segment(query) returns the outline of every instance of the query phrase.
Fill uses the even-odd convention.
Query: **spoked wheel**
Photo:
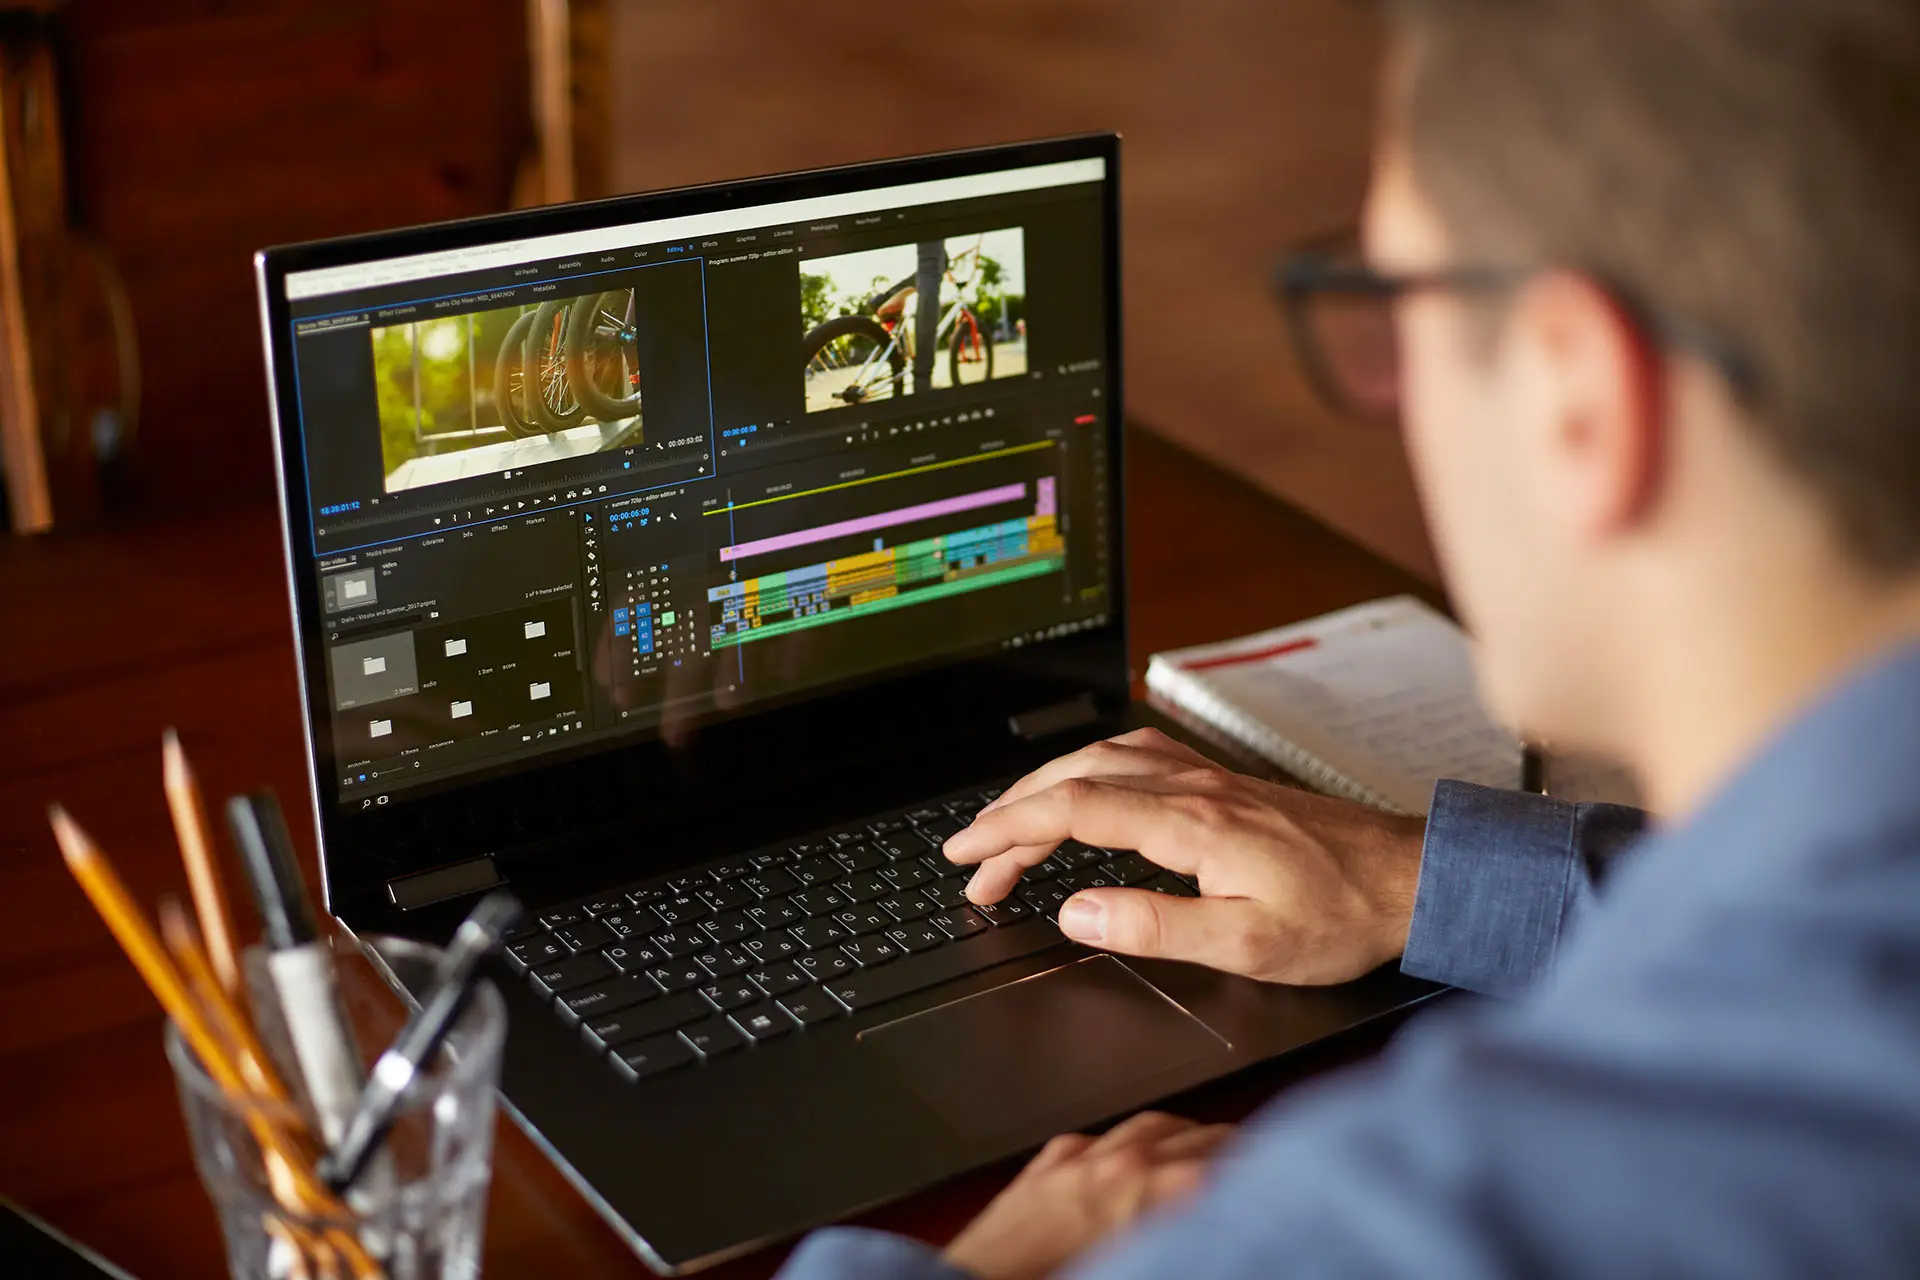
[[[810,395],[820,390],[842,404],[853,405],[899,397],[903,392],[906,356],[879,322],[864,316],[843,316],[823,322],[803,337],[803,355],[806,381]]]
[[[575,396],[567,375],[564,340],[567,317],[567,304],[556,300],[543,303],[535,310],[527,336],[525,362],[528,381],[528,399],[531,420],[548,433],[580,425],[587,412]]]
[[[949,347],[951,385],[956,387],[991,380],[993,367],[993,346],[990,334],[969,310],[962,310],[957,316]]]
[[[533,313],[529,312],[518,317],[509,328],[503,340],[495,366],[494,383],[494,399],[504,426],[511,437],[525,438],[542,433],[539,426],[529,420],[524,373],[525,353],[528,333],[533,321]]]
[[[570,306],[566,329],[566,370],[573,396],[590,417],[611,422],[631,417],[639,412],[640,396],[637,379],[634,293],[629,289],[579,297]]]

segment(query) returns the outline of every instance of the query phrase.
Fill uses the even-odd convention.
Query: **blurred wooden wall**
[[[145,406],[135,459],[138,488],[147,503],[258,502],[271,494],[272,461],[251,254],[270,244],[495,211],[508,205],[516,166],[531,142],[525,0],[71,0],[62,11],[71,200],[78,223],[102,243],[124,275],[139,336]]]
[[[613,0],[612,96],[615,188],[630,190],[1079,130],[1118,128],[1124,135],[1127,380],[1131,412],[1156,429],[1249,476],[1407,566],[1433,572],[1399,441],[1393,432],[1335,421],[1319,412],[1290,362],[1283,329],[1265,287],[1270,261],[1284,245],[1354,219],[1364,188],[1380,33],[1367,5],[1344,0],[967,0],[879,7],[766,4],[748,0]]]

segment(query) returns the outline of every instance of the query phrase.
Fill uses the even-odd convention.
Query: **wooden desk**
[[[309,859],[305,769],[276,517],[262,509],[115,531],[0,543],[0,1189],[147,1280],[221,1274],[218,1225],[193,1171],[169,1071],[160,1052],[160,1013],[64,870],[43,818],[49,800],[65,802],[115,856],[137,894],[149,902],[162,892],[186,893],[160,788],[159,733],[170,722],[180,729],[211,796],[267,785],[280,792]],[[1136,672],[1153,650],[1235,635],[1391,592],[1431,590],[1308,518],[1151,435],[1136,431],[1131,440],[1130,546]],[[647,1272],[517,1130],[502,1122],[489,1219],[487,1275],[644,1276]],[[1009,1169],[988,1170],[869,1216],[868,1223],[944,1241],[1004,1182]],[[1371,1047],[1363,1044],[1213,1086],[1179,1103],[1184,1112],[1216,1119],[1239,1117],[1286,1079]],[[709,1273],[731,1279],[770,1274],[781,1258],[773,1251]]]

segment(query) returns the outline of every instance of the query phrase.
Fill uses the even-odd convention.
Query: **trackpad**
[[[1229,1049],[1225,1041],[1111,956],[1099,956],[873,1028],[860,1036],[863,1045],[884,1057],[909,1087],[955,1128],[977,1134],[1040,1129],[1056,1115],[1096,1116],[1145,1101],[1142,1085]]]

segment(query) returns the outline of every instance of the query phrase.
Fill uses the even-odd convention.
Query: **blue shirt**
[[[1162,1277],[1920,1276],[1920,646],[1911,646],[1851,678],[1788,726],[1689,820],[1634,842],[1635,815],[1443,782],[1435,794],[1405,968],[1512,1000],[1461,1002],[1416,1021],[1375,1064],[1288,1095],[1249,1121],[1200,1195],[1105,1244],[1069,1271],[1078,1280]],[[951,1280],[962,1275],[921,1244],[872,1232],[833,1228],[805,1241],[782,1274],[788,1280]]]

